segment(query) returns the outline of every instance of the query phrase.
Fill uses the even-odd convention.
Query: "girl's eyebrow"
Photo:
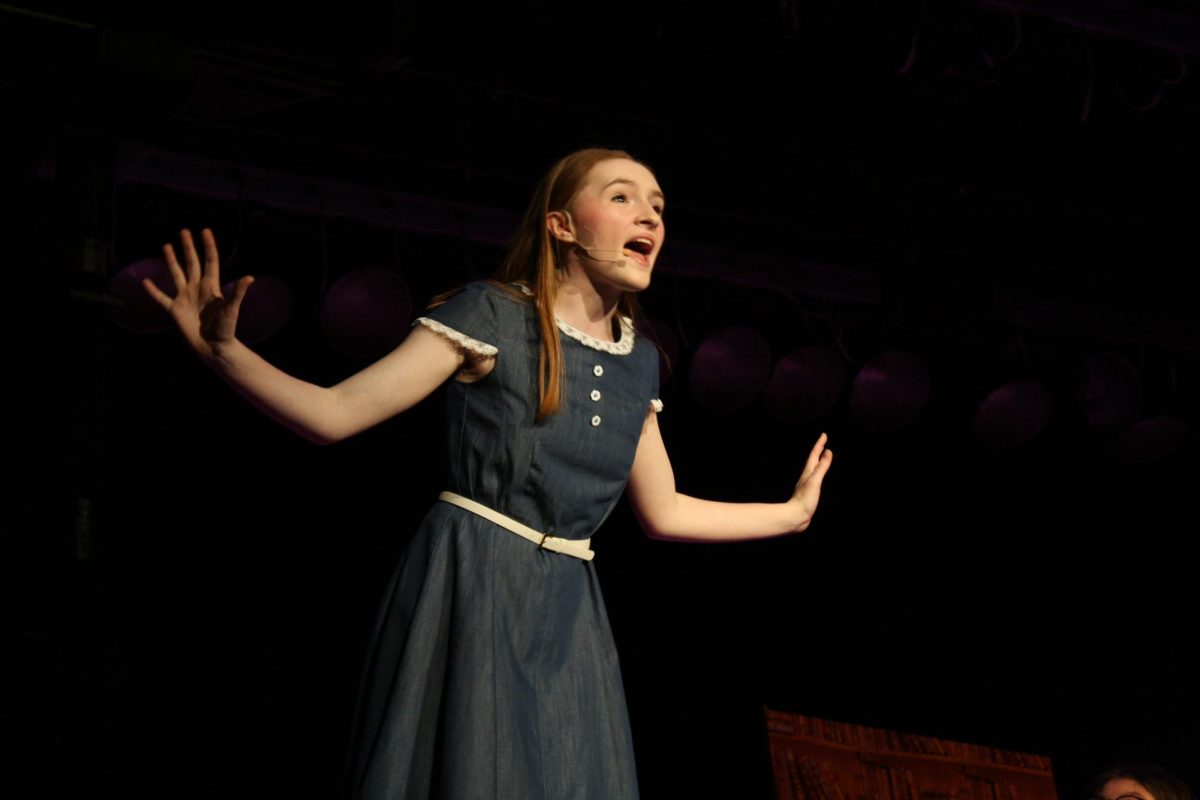
[[[630,179],[618,177],[610,181],[602,187],[602,191],[606,190],[610,187],[617,184],[626,184],[632,186],[636,186],[636,183]],[[665,202],[665,197],[661,190],[655,189],[649,193],[649,197],[657,197]]]

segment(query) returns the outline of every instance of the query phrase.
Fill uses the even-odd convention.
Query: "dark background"
[[[829,431],[836,458],[814,526],[799,538],[722,546],[674,545],[644,539],[623,502],[597,538],[598,563],[623,664],[644,796],[769,797],[762,706],[1052,755],[1062,798],[1083,796],[1085,777],[1111,757],[1156,759],[1196,782],[1200,753],[1192,515],[1198,448],[1191,432],[1154,460],[1122,457],[1121,438],[1135,420],[1168,415],[1195,427],[1200,350],[1192,299],[1198,187],[1200,4],[1192,2],[779,2],[470,6],[358,1],[314,8],[228,2],[98,10],[85,3],[16,3],[0,6],[9,267],[39,288],[9,297],[20,326],[10,358],[15,429],[13,519],[19,556],[8,564],[19,762],[49,782],[46,794],[330,796],[336,791],[348,718],[373,609],[395,558],[441,484],[437,399],[338,446],[320,449],[267,421],[192,358],[175,332],[136,333],[116,323],[111,277],[190,227],[215,229],[227,277],[276,275],[297,298],[287,327],[255,349],[299,378],[330,385],[370,362],[331,348],[316,316],[323,290],[344,271],[374,263],[403,276],[418,310],[432,294],[491,271],[536,180],[557,156],[590,143],[625,148],[653,166],[668,197],[668,243],[643,306],[681,345],[663,389],[662,425],[682,491],[719,500],[783,499],[818,432]],[[848,376],[837,404],[814,420],[792,424],[773,417],[761,393],[739,409],[713,410],[692,387],[692,351],[729,324],[756,327],[777,359],[803,345],[827,346],[843,358]],[[931,373],[929,404],[898,430],[868,430],[851,410],[850,376],[889,349],[918,354]],[[976,404],[996,386],[1019,377],[1041,381],[1054,403],[1040,434],[1017,447],[987,448],[971,434]],[[1143,392],[1135,417],[1101,431],[1086,422],[1078,398],[1088,358],[1106,351],[1133,364]]]

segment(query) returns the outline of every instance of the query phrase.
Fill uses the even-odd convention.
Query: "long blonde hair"
[[[498,286],[514,293],[513,284],[523,285],[531,292],[539,323],[540,341],[538,364],[538,422],[561,409],[564,367],[562,351],[554,313],[554,303],[559,283],[559,270],[562,265],[557,240],[548,232],[547,217],[551,211],[564,211],[581,188],[588,173],[599,162],[612,159],[637,160],[624,151],[593,147],[575,151],[557,161],[541,180],[514,235],[505,258],[492,279]],[[638,309],[634,294],[625,293],[618,302],[617,313],[635,319]],[[439,304],[454,293],[435,298],[434,304]]]

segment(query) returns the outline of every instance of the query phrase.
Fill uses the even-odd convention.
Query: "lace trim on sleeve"
[[[463,349],[475,355],[487,358],[495,357],[499,349],[492,345],[477,341],[433,319],[425,317],[420,317],[415,320],[414,324],[420,323],[436,333],[443,336]]]
[[[655,412],[662,412],[664,407],[663,402],[659,398],[655,398],[650,400],[650,408]]]

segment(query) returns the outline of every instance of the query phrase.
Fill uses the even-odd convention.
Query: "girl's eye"
[[[659,205],[653,207],[656,214],[657,214],[661,216],[662,215],[664,210],[663,206]]]
[[[626,202],[626,196],[622,194],[618,194],[613,197],[613,201]]]

